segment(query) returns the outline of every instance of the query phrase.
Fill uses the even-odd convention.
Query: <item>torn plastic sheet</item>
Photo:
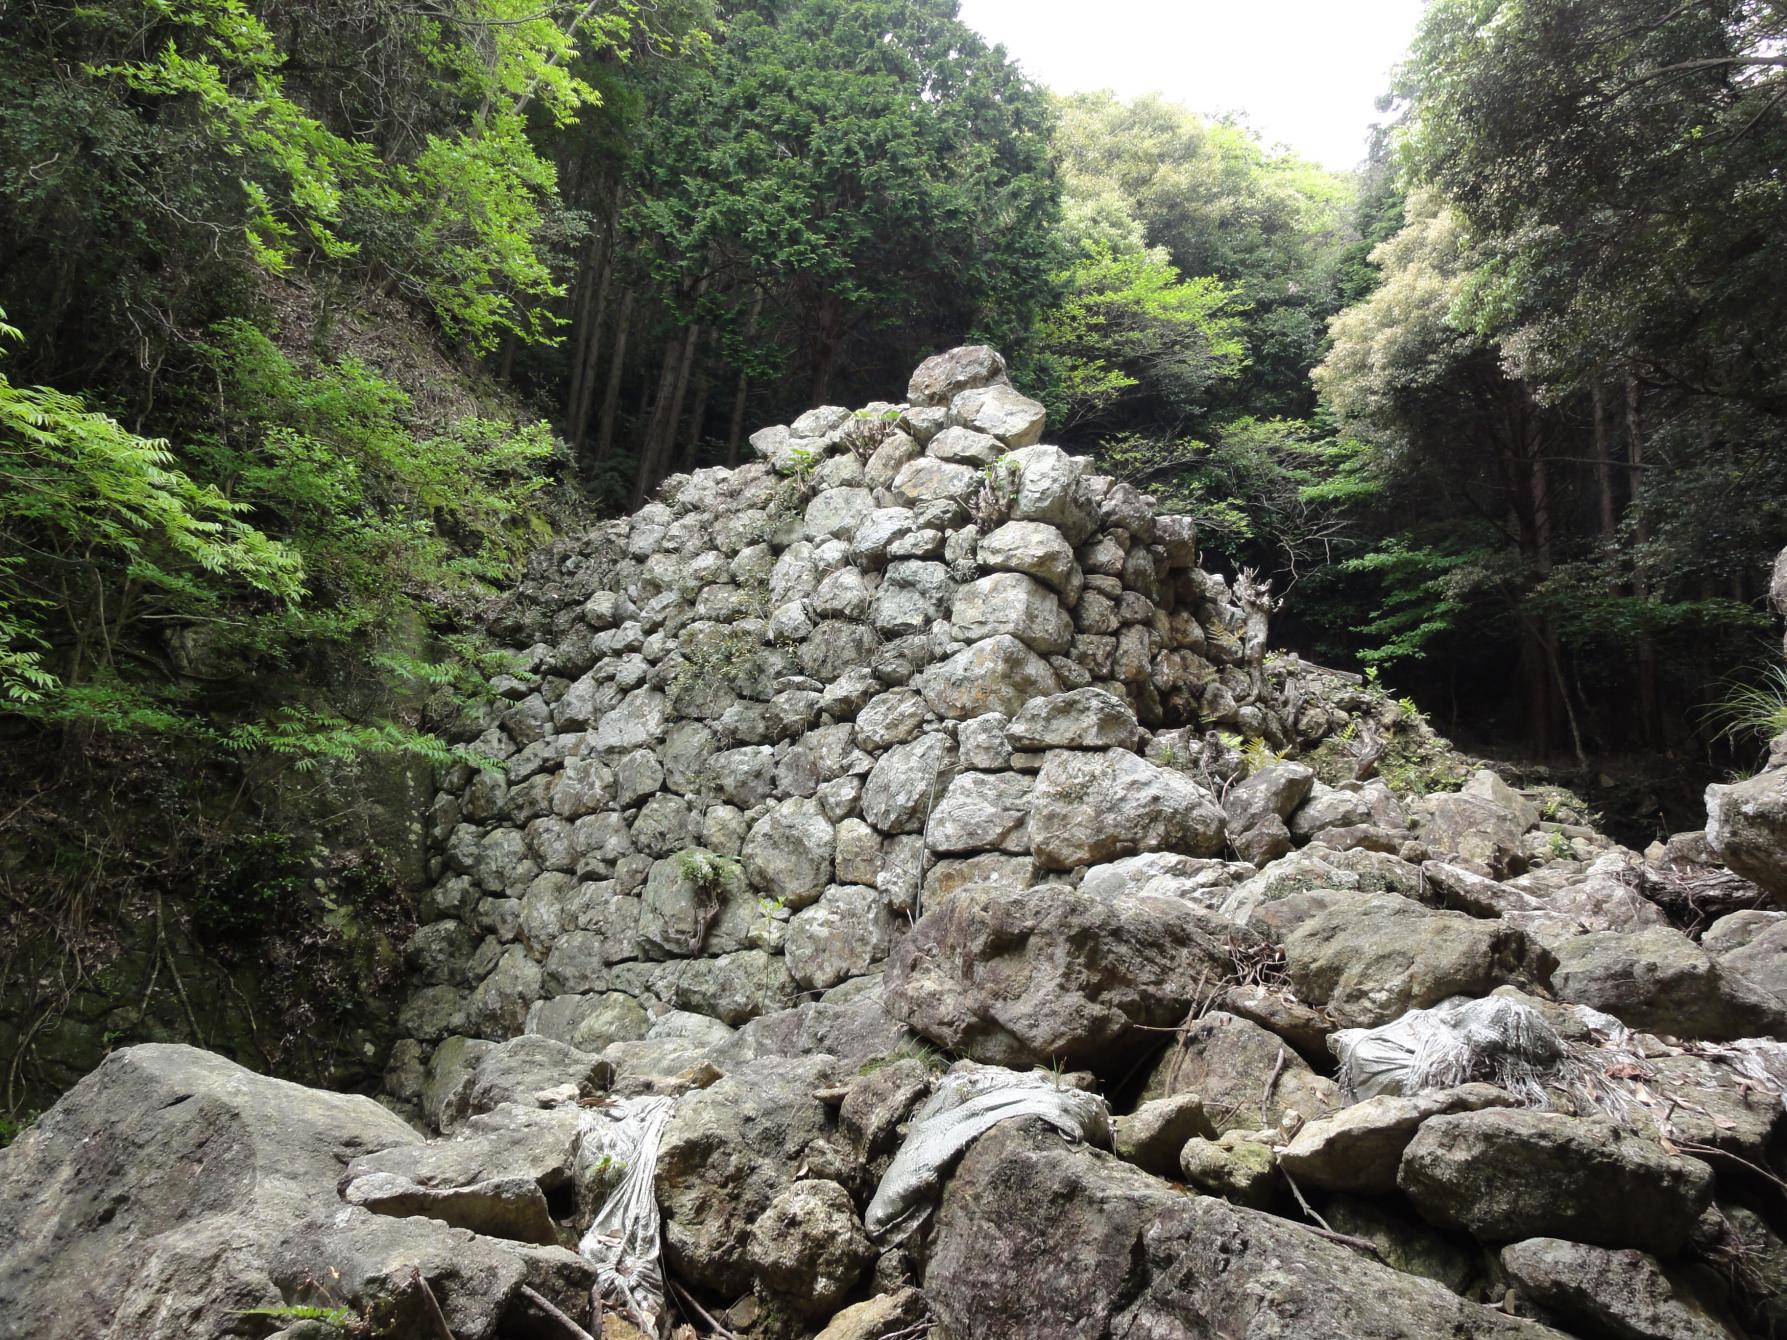
[[[1722,1091],[1747,1085],[1768,1093],[1787,1107],[1787,1044],[1763,1037],[1726,1043],[1645,1041],[1614,1017],[1579,1004],[1558,1005],[1577,1025],[1566,1039],[1533,1007],[1515,999],[1493,996],[1480,999],[1457,997],[1427,1009],[1412,1010],[1381,1028],[1337,1031],[1328,1044],[1340,1062],[1337,1078],[1349,1103],[1381,1094],[1411,1094],[1480,1080],[1497,1084],[1530,1108],[1549,1109],[1554,1095],[1562,1095],[1567,1110],[1600,1113],[1631,1129],[1640,1127],[1644,1116],[1668,1134],[1670,1113],[1684,1101],[1681,1087],[1668,1091],[1655,1086],[1655,1056],[1692,1056],[1714,1064],[1713,1080],[1688,1087]]]
[[[1060,1086],[1051,1076],[963,1063],[944,1077],[933,1094],[913,1113],[905,1140],[882,1179],[863,1219],[869,1235],[890,1245],[903,1241],[924,1221],[942,1178],[973,1142],[1001,1121],[1031,1117],[1041,1118],[1072,1140],[1109,1144],[1110,1114],[1102,1096]]]
[[[1547,1107],[1543,1086],[1565,1057],[1564,1042],[1537,1011],[1516,1000],[1493,996],[1478,999],[1455,997],[1429,1008],[1411,1010],[1392,1022],[1373,1029],[1344,1029],[1330,1037],[1329,1046],[1340,1062],[1337,1078],[1349,1102],[1388,1093],[1410,1095],[1431,1089],[1453,1087],[1474,1081],[1487,1081],[1510,1091],[1533,1107]]]
[[[661,1137],[677,1102],[671,1097],[645,1096],[618,1100],[583,1110],[578,1157],[580,1180],[616,1167],[621,1175],[597,1209],[590,1227],[579,1243],[579,1252],[596,1270],[595,1299],[623,1313],[648,1335],[666,1334],[665,1284],[661,1260],[660,1216],[653,1187]]]

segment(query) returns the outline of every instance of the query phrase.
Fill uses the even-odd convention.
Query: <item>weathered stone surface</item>
[[[1479,1340],[1488,1336],[1556,1340],[1559,1334],[1464,1300],[1433,1281],[1402,1274],[1335,1243],[1325,1242],[1287,1220],[1174,1191],[1162,1181],[1095,1150],[1069,1144],[1033,1125],[1007,1122],[976,1142],[945,1189],[924,1289],[950,1334],[1036,1340],[1068,1334],[1086,1337],[1246,1337],[1250,1340],[1365,1340]]]
[[[539,1105],[534,1095],[568,1084],[584,1097],[601,1087],[597,1056],[556,1040],[535,1034],[527,1034],[500,1042],[480,1057],[473,1073],[467,1108],[472,1114],[485,1113],[507,1102],[527,1107]]]
[[[1070,594],[1076,566],[1072,547],[1055,526],[1034,521],[1011,521],[997,528],[979,540],[976,555],[979,566],[997,571],[1027,574],[1064,595]]]
[[[1102,689],[1085,688],[1031,700],[1011,721],[1005,731],[1007,741],[1016,749],[1037,750],[1064,748],[1093,749],[1118,748],[1133,751],[1140,731],[1131,705]]]
[[[958,890],[942,908],[925,913],[890,955],[885,983],[890,1009],[917,1032],[972,1059],[1017,1067],[1055,1063],[1112,1073],[1125,1067],[1150,1040],[1143,1027],[1168,1027],[1181,1022],[1201,983],[1221,975],[1228,962],[1225,940],[1235,929],[1177,900],[1137,896],[1092,899],[1058,888],[1011,889],[982,885]]]
[[[1403,1153],[1422,1122],[1435,1115],[1515,1104],[1511,1095],[1489,1084],[1471,1084],[1456,1089],[1431,1091],[1411,1096],[1382,1095],[1368,1098],[1337,1113],[1305,1124],[1279,1155],[1280,1165],[1302,1186],[1335,1191],[1389,1194],[1396,1190],[1398,1167]]]
[[[1064,870],[1105,862],[1142,852],[1169,851],[1204,857],[1221,851],[1224,839],[1224,815],[1207,793],[1184,774],[1160,768],[1127,751],[1112,749],[1100,752],[1057,750],[1048,754],[1033,791],[1030,830],[1034,859],[1042,869]]]
[[[527,1031],[551,1038],[584,1052],[599,1053],[613,1042],[644,1037],[650,1026],[650,1018],[635,998],[622,992],[606,992],[593,994],[567,994],[536,1002],[530,1009],[527,1020]]]
[[[1710,1197],[1713,1177],[1706,1164],[1685,1155],[1668,1155],[1656,1144],[1624,1133],[1610,1121],[1512,1109],[1490,1109],[1431,1118],[1422,1124],[1402,1156],[1397,1183],[1425,1217],[1442,1227],[1464,1229],[1485,1242],[1508,1242],[1531,1237],[1559,1236],[1602,1246],[1631,1247],[1667,1256],[1678,1250]]]
[[[283,1294],[310,1307],[344,1305],[350,1312],[377,1315],[393,1335],[439,1334],[435,1307],[455,1337],[495,1340],[527,1304],[520,1291],[525,1284],[562,1309],[576,1308],[594,1280],[590,1265],[565,1248],[506,1243],[423,1217],[394,1218],[358,1207],[341,1206],[313,1211],[288,1226],[272,1259],[271,1272]],[[415,1284],[417,1275],[427,1282],[432,1303]]]
[[[1678,1289],[1654,1257],[1634,1250],[1618,1250],[1540,1236],[1502,1248],[1500,1262],[1522,1295],[1565,1324],[1627,1340],[1731,1340],[1739,1333],[1716,1318],[1690,1291]]]
[[[928,709],[921,694],[911,688],[899,687],[878,695],[856,714],[854,739],[858,746],[869,751],[878,753],[894,745],[905,743],[915,737],[927,718]]]
[[[789,922],[783,943],[789,972],[803,988],[827,989],[849,978],[862,976],[887,955],[892,943],[893,918],[885,900],[876,888],[857,885],[835,885],[827,889],[818,902],[802,910]]]
[[[935,807],[926,830],[926,843],[933,852],[953,855],[995,850],[1016,854],[1029,852],[1028,818],[1033,780],[1024,774],[1009,772],[964,772],[957,775]]]
[[[818,800],[797,798],[781,801],[753,826],[745,842],[742,857],[744,868],[753,886],[797,909],[815,901],[831,882],[835,836]]]
[[[940,716],[960,720],[997,712],[1012,716],[1031,698],[1059,692],[1060,682],[1047,661],[1016,637],[1001,634],[976,643],[926,671],[920,687],[931,710]]]
[[[735,1295],[750,1287],[746,1249],[752,1231],[778,1194],[794,1183],[807,1152],[826,1137],[826,1109],[811,1094],[831,1079],[833,1063],[827,1058],[800,1059],[776,1057],[747,1064],[706,1089],[685,1095],[663,1133],[654,1185],[662,1213],[665,1251],[670,1268],[696,1285]]]
[[[956,748],[946,735],[936,732],[888,749],[875,764],[865,784],[862,801],[863,819],[885,834],[920,833],[936,799],[947,793],[955,772]]]
[[[996,468],[1016,471],[1017,485],[1011,511],[1012,520],[1041,522],[1059,529],[1070,544],[1078,546],[1091,536],[1098,524],[1097,504],[1086,485],[1080,463],[1054,446],[1032,446],[1010,453]]]
[[[1173,1178],[1179,1171],[1179,1153],[1187,1141],[1195,1137],[1215,1137],[1216,1131],[1203,1109],[1201,1098],[1196,1093],[1182,1093],[1142,1103],[1134,1112],[1117,1118],[1113,1128],[1113,1150],[1124,1160],[1159,1176]]]
[[[745,1255],[749,1265],[769,1292],[790,1302],[800,1312],[814,1316],[827,1316],[843,1301],[876,1255],[845,1189],[833,1181],[811,1178],[795,1182],[777,1195],[751,1230]]]
[[[1342,1097],[1333,1081],[1316,1074],[1294,1049],[1258,1024],[1221,1010],[1209,1011],[1186,1027],[1154,1064],[1145,1081],[1141,1096],[1145,1102],[1182,1094],[1197,1094],[1214,1134],[1281,1126],[1289,1115],[1300,1121],[1317,1120],[1338,1110]]]
[[[1063,652],[1072,644],[1073,625],[1054,594],[1045,585],[1020,572],[999,572],[964,585],[956,591],[951,621],[951,635],[968,643],[1010,634],[1044,655]]]
[[[993,384],[959,392],[950,400],[950,423],[992,436],[1008,448],[1024,448],[1036,443],[1041,437],[1046,417],[1044,406],[1007,385]]]
[[[1323,1006],[1341,1026],[1375,1026],[1455,995],[1484,995],[1497,986],[1545,981],[1552,961],[1521,932],[1499,922],[1474,919],[1459,913],[1431,910],[1396,894],[1308,895],[1318,910],[1283,937],[1287,969],[1301,999]]]
[[[924,504],[942,499],[964,505],[981,486],[981,472],[970,466],[942,461],[932,457],[920,456],[910,461],[900,469],[891,486],[893,494],[905,505],[921,509]]]
[[[928,1311],[922,1294],[915,1287],[904,1287],[891,1294],[883,1294],[846,1308],[834,1315],[815,1340],[892,1340],[896,1337],[913,1335],[926,1318]]]
[[[998,439],[986,433],[962,426],[953,426],[945,429],[932,438],[926,448],[926,454],[945,461],[981,467],[994,461],[1007,450]]]
[[[718,1064],[731,1068],[762,1057],[830,1055],[851,1069],[915,1043],[916,1037],[888,1010],[878,975],[851,980],[819,999],[749,1021],[714,1055]]]
[[[604,757],[615,758],[652,744],[663,734],[666,720],[665,696],[653,689],[641,688],[631,693],[614,709],[602,715],[588,740],[590,752]]]
[[[956,395],[964,391],[992,385],[1009,385],[1005,361],[998,352],[985,345],[960,346],[928,358],[912,373],[905,398],[914,407],[948,406]]]
[[[1231,831],[1240,832],[1253,828],[1269,817],[1286,820],[1305,802],[1315,781],[1314,771],[1306,765],[1294,762],[1282,761],[1270,764],[1230,787],[1222,801]]]
[[[0,1153],[0,1237],[7,1243],[0,1275],[0,1324],[17,1336],[88,1336],[110,1340],[170,1340],[238,1334],[241,1309],[282,1305],[286,1300],[271,1274],[279,1237],[318,1202],[335,1204],[334,1186],[345,1164],[358,1155],[421,1140],[402,1120],[365,1097],[326,1093],[254,1074],[222,1058],[187,1046],[152,1044],[118,1050]]]
[[[1459,793],[1422,795],[1414,804],[1413,813],[1420,836],[1434,851],[1450,853],[1483,869],[1496,879],[1518,872],[1517,864],[1521,863],[1521,837],[1527,827],[1523,816],[1484,796]]]
[[[1189,897],[1194,889],[1219,890],[1254,873],[1251,868],[1222,860],[1170,852],[1149,852],[1098,865],[1087,870],[1080,883],[1081,891],[1090,896],[1108,896],[1125,892],[1157,892]],[[1192,901],[1204,904],[1205,900],[1191,896]]]
[[[707,1015],[730,1025],[741,1025],[760,1016],[793,1006],[800,994],[784,956],[753,948],[706,958],[679,960],[663,964],[652,976],[653,991],[681,1010]]]
[[[1707,814],[1706,840],[1714,855],[1735,873],[1761,886],[1777,897],[1787,898],[1787,769],[1775,768],[1738,783],[1708,785],[1705,795]]]
[[[849,540],[857,527],[875,508],[873,494],[869,489],[857,487],[844,487],[825,490],[815,495],[808,504],[805,515],[805,529],[808,536],[815,540],[831,538]]]
[[[1590,933],[1562,941],[1556,948],[1558,965],[1551,982],[1560,998],[1610,1013],[1632,1027],[1676,1036],[1717,1040],[1787,1033],[1787,1004],[1670,927],[1655,927],[1628,934],[1610,931]]]
[[[1180,1151],[1179,1170],[1185,1182],[1209,1195],[1222,1197],[1239,1205],[1262,1209],[1270,1206],[1276,1187],[1276,1157],[1272,1146],[1235,1129],[1214,1140],[1198,1137],[1188,1140]]]

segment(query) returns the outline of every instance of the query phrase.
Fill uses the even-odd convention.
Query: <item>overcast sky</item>
[[[1422,7],[1422,0],[960,0],[963,21],[1006,48],[1032,78],[1062,93],[1109,88],[1126,97],[1156,91],[1201,113],[1239,112],[1270,141],[1279,141],[1333,169],[1349,169],[1363,159],[1367,128],[1377,117],[1373,100],[1387,88],[1389,70],[1404,54]]]

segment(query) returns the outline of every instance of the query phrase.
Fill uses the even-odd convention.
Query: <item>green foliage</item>
[[[1048,105],[1005,55],[956,20],[954,0],[786,0],[734,13],[710,59],[681,67],[637,146],[637,196],[625,218],[654,292],[679,321],[699,320],[718,328],[733,354],[752,350],[749,372],[807,372],[796,403],[821,399],[835,371],[903,377],[917,358],[973,335],[1011,346],[1022,337],[1046,293],[1055,258],[1051,233],[1057,192],[1046,165]]]
[[[1702,708],[1702,724],[1741,753],[1763,746],[1787,731],[1787,668],[1772,664],[1749,678],[1733,677],[1727,680],[1722,694]]]
[[[344,1328],[355,1319],[353,1312],[344,1307],[327,1307],[307,1305],[279,1305],[238,1310],[237,1316],[267,1318],[282,1321],[316,1321],[338,1328]]]
[[[348,18],[246,5],[242,0],[105,0],[55,17],[33,6],[0,42],[0,139],[12,152],[1,153],[0,225],[23,241],[14,268],[0,261],[0,277],[24,292],[17,305],[37,325],[56,323],[88,293],[96,310],[164,354],[183,331],[217,315],[218,284],[192,284],[187,265],[227,284],[319,265],[396,286],[427,308],[447,333],[482,351],[505,334],[548,339],[556,321],[545,304],[563,292],[544,255],[556,208],[554,168],[528,137],[528,115],[564,127],[600,98],[575,71],[580,56],[612,51],[630,32],[639,9],[629,0],[596,11],[577,3],[476,0],[448,9],[379,8]],[[282,33],[304,34],[304,60],[292,63]],[[106,151],[95,157],[83,139],[97,129]],[[363,68],[371,50],[382,51],[376,78]],[[48,286],[28,267],[49,259]],[[104,289],[114,274],[124,285],[115,297]],[[75,261],[97,253],[100,262],[83,270]]]
[[[1137,415],[1157,422],[1201,414],[1212,386],[1237,374],[1245,360],[1236,290],[1210,278],[1183,279],[1163,249],[1117,253],[1097,243],[1056,279],[1064,295],[1040,322],[1034,356],[1043,401],[1061,431],[1111,424]]]
[[[1787,64],[1780,55],[1787,19],[1779,4],[1672,4],[1663,0],[1444,0],[1427,9],[1406,75],[1415,108],[1404,151],[1411,169],[1443,190],[1482,240],[1490,256],[1468,297],[1468,315],[1480,328],[1498,334],[1516,371],[1538,384],[1578,386],[1613,369],[1638,368],[1653,382],[1737,397],[1776,413],[1787,407],[1787,337],[1778,318],[1775,290],[1787,259],[1787,241],[1779,226],[1787,201],[1779,166],[1787,150]]]
[[[214,610],[234,586],[290,606],[303,594],[304,569],[299,554],[247,523],[251,506],[183,473],[167,441],[141,438],[73,396],[49,388],[15,386],[0,372],[0,536],[0,692],[14,709],[47,711],[65,686],[115,665],[113,644],[132,604],[160,612],[179,607]],[[72,630],[72,643],[53,671],[44,659],[49,637],[41,619],[53,606],[76,600],[102,600],[109,592],[114,601],[92,627]],[[0,340],[20,335],[0,322]]]
[[[1306,372],[1318,357],[1324,320],[1338,305],[1338,266],[1352,239],[1347,221],[1355,190],[1352,180],[1266,146],[1244,126],[1203,118],[1154,96],[1123,102],[1104,92],[1060,99],[1056,154],[1064,185],[1063,234],[1072,254],[1105,249],[1122,256],[1155,248],[1184,275],[1208,277],[1232,292],[1243,356],[1220,390],[1224,409],[1266,416],[1304,416],[1312,407]]]
[[[1377,585],[1380,602],[1373,618],[1356,630],[1370,642],[1359,654],[1373,680],[1379,665],[1425,657],[1433,641],[1455,631],[1472,607],[1458,579],[1467,566],[1486,557],[1484,550],[1447,551],[1413,544],[1399,536],[1368,553],[1351,558],[1338,565],[1345,572],[1371,575]]]
[[[550,432],[544,423],[522,428],[479,418],[463,418],[443,433],[419,439],[406,422],[410,400],[399,388],[352,358],[301,371],[265,334],[242,320],[216,326],[208,351],[222,387],[221,432],[194,451],[268,526],[289,537],[304,555],[311,580],[346,610],[350,624],[388,617],[406,600],[449,608],[488,595],[490,584],[511,575],[528,545],[542,537],[543,528],[527,503],[546,481],[536,472],[553,450]]]

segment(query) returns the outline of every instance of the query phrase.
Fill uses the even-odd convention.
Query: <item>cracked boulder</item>
[[[1372,1340],[1487,1340],[1491,1337],[1558,1340],[1561,1334],[1463,1299],[1432,1280],[1401,1273],[1282,1219],[1205,1196],[1189,1196],[1101,1151],[1065,1142],[1034,1123],[1008,1122],[976,1141],[943,1192],[924,1290],[948,1334],[1035,1340],[1067,1334],[1090,1339],[1245,1336],[1250,1340],[1313,1340],[1317,1337],[1368,1337]]]
[[[984,1062],[1020,1068],[1049,1063],[1119,1074],[1154,1037],[1147,1031],[1180,1024],[1200,989],[1231,971],[1227,943],[1244,932],[1178,899],[1142,895],[1093,898],[1059,887],[1014,888],[975,884],[957,891],[943,907],[925,914],[892,951],[885,978],[889,1008],[915,1031],[953,1052]]]

